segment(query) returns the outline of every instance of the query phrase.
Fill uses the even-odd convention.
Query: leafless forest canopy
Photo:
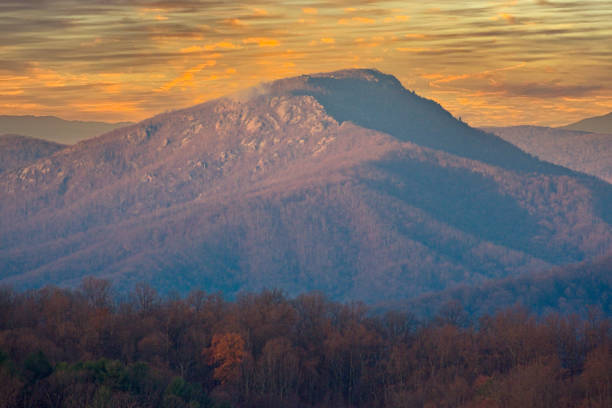
[[[389,407],[425,406],[438,407],[609,407],[611,403],[612,341],[611,322],[596,308],[590,308],[584,317],[552,315],[537,317],[520,307],[509,308],[471,322],[457,303],[448,303],[432,318],[421,322],[410,312],[389,310],[383,314],[372,314],[363,303],[336,303],[319,293],[304,294],[290,299],[277,290],[242,295],[232,302],[197,290],[186,296],[161,298],[152,287],[140,283],[124,300],[114,301],[109,282],[87,277],[77,291],[49,287],[29,292],[0,291],[0,399],[3,407]]]

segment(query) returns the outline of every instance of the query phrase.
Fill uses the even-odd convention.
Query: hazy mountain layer
[[[84,121],[69,121],[51,116],[14,116],[0,115],[0,134],[5,133],[24,135],[45,140],[63,144],[73,144],[79,141],[100,135],[117,128],[129,125],[127,122],[121,123],[90,122]]]
[[[566,126],[562,127],[562,129],[579,131],[583,131],[595,133],[612,134],[612,112],[608,113],[608,114],[596,117],[588,118],[582,120],[575,123],[570,124]]]
[[[534,155],[543,160],[598,177],[612,184],[612,134],[599,134],[593,133],[532,126],[516,126],[514,127],[488,128],[484,130],[491,132],[522,149],[526,152]]]
[[[231,293],[277,286],[294,293],[315,289],[323,290],[338,299],[357,298],[365,300],[398,299],[494,277],[507,277],[603,255],[612,249],[612,185],[538,160],[499,138],[471,128],[453,118],[438,105],[404,89],[395,78],[370,70],[352,70],[282,80],[191,108],[164,114],[67,148],[28,167],[0,175],[0,248],[1,282],[29,288],[48,283],[75,284],[88,273],[111,278],[122,288],[144,279],[163,290],[186,290],[194,286]]]
[[[31,164],[41,158],[49,156],[66,146],[60,144],[47,141],[24,136],[6,134],[8,135],[0,135],[0,173],[10,170],[15,169]]]

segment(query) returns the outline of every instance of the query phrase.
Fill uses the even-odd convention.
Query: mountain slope
[[[485,128],[484,130],[493,133],[529,153],[534,155],[543,160],[598,177],[612,184],[612,134],[600,134],[532,126],[515,126],[513,127],[497,127]]]
[[[47,141],[24,136],[7,134],[5,135],[0,135],[0,173],[25,166],[30,164],[41,158],[49,156],[65,147],[64,145]]]
[[[49,282],[74,285],[87,273],[112,278],[122,289],[144,279],[161,289],[185,291],[197,284],[207,290],[239,291],[278,286],[294,293],[317,288],[339,299],[357,298],[365,300],[399,299],[464,283],[477,283],[492,277],[510,276],[603,255],[612,249],[611,211],[612,188],[607,183],[537,160],[495,136],[465,126],[434,103],[405,90],[395,78],[370,70],[350,70],[283,80],[180,111],[167,113],[77,144],[28,167],[0,175],[0,222],[0,280],[21,287],[35,287]]]
[[[583,119],[583,120],[561,127],[561,129],[569,130],[582,131],[604,134],[612,134],[612,112],[601,116]]]
[[[459,304],[472,318],[491,314],[516,305],[521,305],[538,314],[557,312],[568,315],[573,314],[587,316],[590,307],[598,308],[607,316],[612,316],[612,257],[608,256],[593,261],[562,267],[531,275],[493,280],[477,286],[464,286],[439,293],[425,295],[403,306],[421,317],[431,317],[450,303]]]
[[[24,135],[62,144],[73,144],[79,141],[100,135],[117,128],[129,125],[127,122],[121,123],[90,122],[84,121],[70,121],[51,116],[18,116],[0,115],[0,134],[7,133]]]

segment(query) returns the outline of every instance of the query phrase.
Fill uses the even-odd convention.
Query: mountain
[[[596,260],[568,266],[554,268],[543,272],[494,280],[474,286],[463,286],[442,292],[424,295],[403,305],[407,309],[421,318],[430,317],[452,304],[460,306],[470,317],[479,317],[485,315],[491,315],[504,309],[519,305],[527,308],[530,312],[542,315],[551,312],[559,312],[566,315],[588,315],[590,307],[597,308],[606,316],[612,316],[612,256],[607,256]]]
[[[64,145],[43,140],[24,136],[6,134],[8,135],[0,135],[0,173],[10,170],[26,166],[41,158],[49,156],[65,147]]]
[[[347,70],[280,80],[193,107],[161,115],[73,145],[27,167],[0,174],[0,282],[24,289],[48,284],[77,285],[83,276],[92,275],[112,279],[118,288],[126,289],[143,279],[162,291],[186,291],[194,287],[234,294],[240,291],[275,287],[292,294],[318,289],[337,299],[359,299],[370,302],[410,298],[426,292],[527,273],[602,256],[612,250],[612,186],[600,180],[536,159],[498,137],[472,128],[454,118],[438,104],[406,90],[394,77],[372,70]]]
[[[524,151],[534,155],[543,160],[598,177],[612,184],[612,135],[558,129],[545,127],[529,126],[514,126],[512,127],[491,127],[482,129],[490,132],[515,145]]]
[[[70,121],[51,116],[16,116],[0,115],[0,134],[4,133],[13,134],[25,135],[62,144],[73,144],[79,141],[103,134],[117,128],[132,124],[128,122],[114,123],[97,122],[75,121]]]
[[[583,119],[583,120],[561,127],[561,129],[583,131],[595,133],[612,134],[612,112],[601,116]]]

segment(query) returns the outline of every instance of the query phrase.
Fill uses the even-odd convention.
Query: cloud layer
[[[137,120],[165,110],[187,106],[265,81],[286,76],[351,67],[374,67],[398,77],[406,87],[438,101],[456,115],[475,125],[502,125],[520,123],[558,125],[612,110],[612,6],[608,0],[520,0],[407,2],[376,0],[346,1],[288,1],[149,0],[5,0],[0,3],[0,114],[53,114],[72,119]]]

